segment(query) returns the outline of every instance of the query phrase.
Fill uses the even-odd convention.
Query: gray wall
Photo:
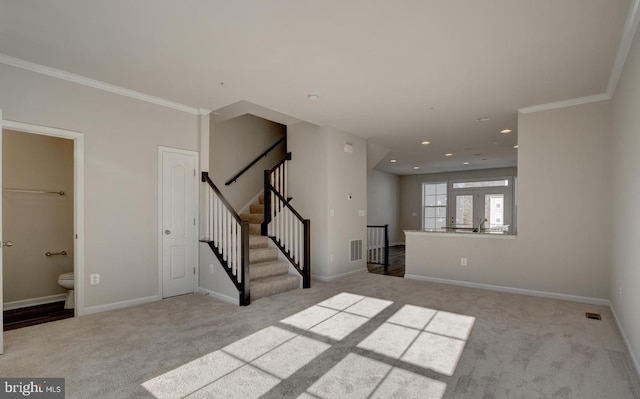
[[[640,303],[640,245],[640,207],[640,155],[640,115],[638,108],[640,101],[640,29],[636,34],[621,78],[612,101],[612,127],[613,195],[609,204],[613,217],[613,262],[611,289],[611,302],[635,360],[636,368],[640,373],[640,313],[637,308]]]
[[[371,169],[367,173],[367,225],[389,225],[389,240],[391,244],[404,242],[404,235],[399,228],[398,217],[400,210],[400,177],[395,175],[384,172]]]
[[[262,153],[286,133],[286,126],[249,114],[246,114],[223,122],[210,124],[211,134],[209,145],[209,169],[210,177],[236,211],[243,207],[263,189],[263,170],[272,168],[286,154],[286,147],[284,143],[280,145],[263,158],[231,185],[225,187],[225,182],[241,170]]]
[[[302,122],[288,127],[289,148],[293,155],[290,169],[290,193],[293,198],[292,204],[299,210],[302,216],[311,220],[312,232],[312,274],[323,279],[330,279],[340,275],[366,269],[366,261],[349,262],[349,240],[362,239],[366,245],[366,216],[359,216],[359,211],[366,212],[366,141],[358,137],[328,126],[322,127]],[[346,153],[343,146],[349,142],[353,147],[353,153]],[[347,199],[348,194],[352,194],[352,200]]]
[[[63,294],[67,291],[57,284],[59,274],[74,271],[74,217],[73,213],[74,155],[74,144],[72,140],[19,132],[3,129],[2,142],[2,161],[3,187],[51,191],[64,191],[65,195],[27,193],[3,191],[2,222],[4,239],[14,241],[14,247],[3,251],[3,295],[5,308],[12,302],[46,297],[59,294]],[[58,256],[46,257],[45,252],[58,252],[67,251],[67,256]]]
[[[512,238],[473,237],[451,234],[407,236],[406,272],[410,275],[446,279],[593,298],[606,302],[610,295],[611,223],[611,160],[609,152],[609,105],[606,101],[555,110],[519,115],[518,216],[518,235]],[[468,267],[460,266],[460,257],[468,258]]]
[[[85,238],[85,306],[92,307],[158,296],[158,184],[157,157],[159,145],[198,151],[198,116],[9,66],[0,65],[0,105],[4,119],[82,132],[85,140],[85,203],[84,216]],[[89,285],[91,273],[101,273],[100,285]]]
[[[456,179],[513,176],[517,176],[517,168],[500,168],[479,170],[439,173],[407,175],[400,177],[400,213],[401,239],[404,241],[402,230],[418,230],[422,229],[422,184],[428,182],[442,182]]]

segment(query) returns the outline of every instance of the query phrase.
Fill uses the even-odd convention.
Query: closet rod
[[[3,188],[3,191],[16,192],[28,193],[49,194],[57,194],[61,196],[65,195],[64,191],[47,191],[37,190],[19,189],[7,188]]]

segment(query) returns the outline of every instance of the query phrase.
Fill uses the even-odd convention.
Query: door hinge
[[[196,220],[194,217],[193,222],[194,227],[196,224]]]
[[[196,170],[194,168],[194,176],[196,176]]]
[[[193,271],[194,276],[196,274],[196,270],[194,266]]]

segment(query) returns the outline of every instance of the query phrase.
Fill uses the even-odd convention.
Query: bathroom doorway
[[[22,225],[35,226],[35,230],[25,238],[24,233],[7,226],[3,229],[2,239],[5,243],[2,250],[3,261],[0,265],[0,274],[3,278],[3,294],[0,299],[3,309],[11,313],[27,313],[26,309],[33,306],[33,313],[59,313],[43,317],[42,322],[83,314],[84,299],[82,279],[83,271],[83,177],[84,138],[82,133],[4,120],[2,124],[2,133],[7,132],[7,140],[2,151],[3,179],[2,213],[4,226],[13,219],[20,219]],[[31,148],[53,150],[51,154],[42,157],[54,159],[55,166],[44,165],[45,160],[39,158],[33,162],[38,167],[34,168],[19,163],[15,166],[5,165],[5,157],[9,163],[12,158],[27,159],[27,155],[19,156],[14,151],[21,147],[13,141],[17,136],[19,140],[26,140]],[[11,251],[21,247],[28,248],[27,260],[18,260],[24,268],[16,272],[11,265],[19,251]],[[53,304],[63,305],[68,297],[72,297],[75,306],[70,309],[58,311]],[[63,272],[74,272],[69,281],[58,283]],[[38,238],[53,236],[59,236],[42,244],[38,244]],[[66,295],[70,291],[61,285],[75,287],[73,295]],[[36,279],[35,274],[46,276],[46,283]],[[48,214],[53,214],[53,224],[46,219]],[[66,167],[64,173],[56,168],[62,164]],[[40,269],[33,271],[32,264],[40,264]],[[67,180],[57,181],[59,175],[64,175]],[[19,281],[12,281],[17,272]],[[7,241],[12,241],[13,245],[8,248]],[[9,236],[16,233],[18,239]],[[3,311],[5,317],[9,314]]]

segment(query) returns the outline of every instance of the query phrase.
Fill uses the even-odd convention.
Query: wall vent
[[[360,240],[351,240],[350,243],[350,262],[354,262],[363,260],[362,242],[363,242],[360,238]]]
[[[585,314],[586,318],[596,320],[601,320],[601,315],[597,313],[586,312]]]

